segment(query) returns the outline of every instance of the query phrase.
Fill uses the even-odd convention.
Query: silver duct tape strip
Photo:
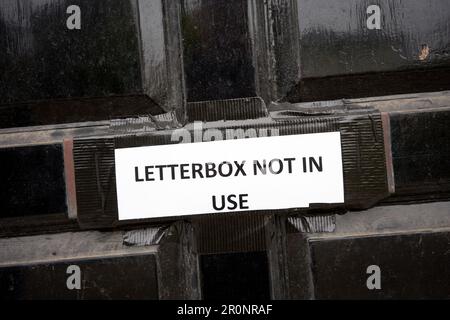
[[[111,121],[110,127],[114,132],[119,133],[144,132],[153,132],[157,130],[157,126],[155,122],[152,118],[148,116],[133,118],[121,119],[116,119]]]
[[[205,122],[220,121],[243,120],[256,119],[268,117],[268,113],[265,102],[259,97],[250,97],[244,98],[222,100],[192,102],[187,104],[187,112],[189,121],[203,121]]]
[[[308,216],[288,217],[288,223],[300,232],[305,233],[331,233],[335,232],[336,228],[336,215],[332,215],[318,216]]]
[[[175,112],[170,112],[155,116],[150,115],[140,116],[132,118],[116,119],[111,120],[110,125],[111,131],[117,134],[128,134],[149,133],[154,132],[158,130],[168,130],[178,128],[182,125],[179,123]]]
[[[126,246],[137,246],[135,247],[143,246],[147,246],[158,245],[165,235],[167,230],[168,230],[169,226],[164,226],[160,227],[150,228],[145,229],[128,231],[129,232],[124,233],[123,238],[123,244]]]

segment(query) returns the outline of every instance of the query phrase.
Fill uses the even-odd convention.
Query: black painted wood
[[[450,196],[450,114],[449,110],[442,110],[428,111],[424,110],[420,112],[404,113],[391,113],[390,117],[391,129],[392,151],[395,181],[396,196],[413,199],[418,198],[426,199],[430,194],[434,194],[434,197],[447,198]]]
[[[92,300],[131,299],[158,300],[158,291],[155,256],[150,254],[124,257],[108,258],[97,257],[86,260],[78,260],[63,262],[53,262],[31,265],[0,268],[0,300],[46,300],[50,299],[65,300]],[[73,265],[80,267],[81,283],[81,289],[69,290],[66,283],[68,278],[73,273],[67,274],[67,268]]]
[[[445,91],[450,89],[450,68],[446,67],[427,69],[422,68],[414,70],[392,71],[375,72],[359,74],[350,74],[322,77],[302,78],[295,86],[294,85],[283,99],[290,102],[310,102],[328,100],[351,99],[403,94],[412,93],[420,93],[440,91]]]
[[[0,219],[7,218],[20,218],[53,214],[66,216],[67,212],[65,179],[64,172],[63,150],[61,145],[44,145],[42,146],[35,146],[0,149]]]
[[[40,5],[38,1],[6,0],[1,3],[0,28],[0,45],[7,50],[0,51],[0,60],[5,68],[0,75],[0,127],[25,126],[67,122],[79,122],[160,113],[174,109],[183,120],[185,98],[191,102],[260,97],[267,103],[280,100],[294,102],[374,96],[402,93],[450,90],[449,66],[450,9],[446,0],[436,0],[431,4],[418,0],[347,0],[343,1],[279,0],[264,2],[252,0],[210,0],[206,1],[186,0],[179,2],[160,0],[155,1],[81,0],[49,0],[47,6]],[[82,8],[82,30],[66,29],[66,7],[75,4]],[[381,9],[381,30],[369,30],[366,25],[368,5],[378,5]]]
[[[199,256],[197,252],[195,233],[192,224],[185,221],[179,221],[170,225],[158,247],[158,277],[160,286],[159,293],[160,300],[199,300],[201,296],[199,269]]]
[[[248,252],[244,253],[239,253],[215,255],[204,255],[200,257],[200,265],[202,284],[202,297],[204,300],[221,301],[232,298],[234,300],[268,300],[271,298],[270,289],[270,280],[267,256],[265,252]]]
[[[102,0],[94,2],[83,0],[74,1],[60,0],[47,1],[47,5],[43,5],[41,1],[27,1],[8,0],[2,1],[1,36],[2,47],[1,56],[5,69],[1,76],[1,103],[58,98],[90,96],[92,97],[115,94],[138,93],[140,85],[138,39],[131,4],[127,1]],[[66,26],[66,21],[69,17],[65,10],[71,5],[79,5],[81,10],[81,30],[69,30]]]
[[[182,21],[184,58],[188,101],[220,100],[256,96],[255,69],[253,65],[252,50],[249,26],[249,21],[247,1],[237,0],[208,0],[204,1],[188,0],[183,0],[182,13]]]
[[[293,42],[289,49],[294,53],[299,48],[300,82],[297,74],[286,74],[293,84],[287,92],[286,99],[293,102],[388,95],[392,94],[437,91],[450,88],[450,79],[447,72],[438,68],[450,68],[450,7],[446,0],[439,0],[428,2],[417,0],[350,0],[340,1],[320,0],[316,1],[308,0],[282,1],[276,1],[278,9],[282,12],[284,7],[290,5],[297,16],[293,18],[291,23],[292,29],[275,33],[275,37],[287,37],[298,29],[299,46]],[[366,20],[372,15],[366,13],[370,5],[376,5],[380,7],[381,29],[368,29]],[[296,66],[293,54],[291,59],[287,59],[281,66]]]
[[[177,11],[173,3],[162,0],[149,3],[145,1],[91,0],[48,0],[44,3],[39,0],[5,0],[0,5],[0,62],[2,66],[0,74],[0,128],[105,120],[140,115],[157,114],[183,107],[183,94],[179,53],[180,49]],[[65,25],[71,14],[65,11],[72,5],[80,7],[81,29],[71,30]]]
[[[423,67],[428,68],[439,66],[449,66],[450,60],[449,50],[450,42],[450,7],[446,0],[434,0],[430,2],[415,0],[297,0],[298,9],[298,24],[300,32],[302,78],[306,78],[377,72],[409,70]],[[368,29],[367,20],[373,14],[368,14],[367,10],[372,4],[380,7],[380,29]],[[429,51],[423,50],[424,46],[428,47]],[[425,22],[432,20],[432,24]]]
[[[358,237],[316,240],[310,242],[315,292],[315,298],[320,299],[448,299],[450,295],[450,272],[448,267],[450,262],[448,255],[450,247],[450,234],[447,232],[437,233],[410,234],[398,235],[380,235],[369,237]],[[368,277],[367,268],[372,265],[380,266],[381,272],[381,290],[368,290],[366,283]]]

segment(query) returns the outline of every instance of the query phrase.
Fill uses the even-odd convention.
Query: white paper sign
[[[344,203],[344,189],[340,132],[259,138],[237,140],[131,148],[115,150],[116,174],[119,220],[123,220],[245,211],[299,208],[306,208],[312,203]]]

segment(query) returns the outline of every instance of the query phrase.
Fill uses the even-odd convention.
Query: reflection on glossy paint
[[[0,104],[48,99],[79,97],[93,97],[117,94],[129,94],[138,93],[140,88],[140,60],[134,11],[129,1],[104,0],[100,1],[79,0],[75,2],[82,8],[83,22],[83,29],[75,32],[67,29],[66,22],[68,16],[66,11],[73,1],[67,0],[3,0],[0,4],[0,47],[7,49],[0,51],[0,59],[2,70],[0,77]]]
[[[343,1],[331,0],[297,0],[298,6],[298,22],[300,33],[302,64],[302,77],[318,77],[378,71],[390,71],[441,65],[450,65],[450,3],[446,0],[421,1],[417,0],[347,0]],[[369,30],[366,25],[367,17],[366,8],[375,4],[380,5],[382,22],[381,30]],[[428,49],[423,50],[424,44]]]
[[[183,0],[182,15],[182,23],[185,71],[188,96],[189,101],[228,99],[255,96],[255,72],[252,60],[253,56],[249,31],[248,11],[247,1],[237,0]]]

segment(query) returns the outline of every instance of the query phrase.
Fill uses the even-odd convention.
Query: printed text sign
[[[115,149],[117,194],[118,200],[119,220],[124,220],[243,211],[301,208],[309,207],[309,203],[344,203],[344,190],[340,132],[233,140],[120,149]]]

